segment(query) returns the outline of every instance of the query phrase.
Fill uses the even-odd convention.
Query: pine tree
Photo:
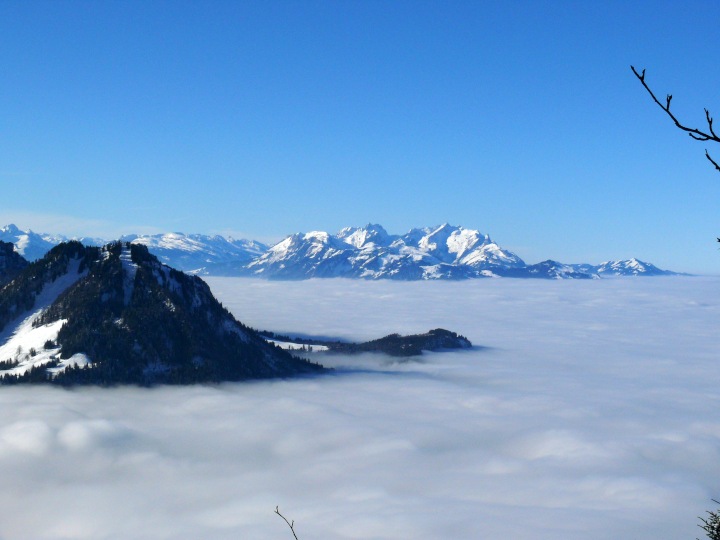
[[[701,524],[697,525],[705,531],[706,535],[709,540],[720,540],[720,513],[713,511],[707,511],[708,518],[699,517]],[[716,504],[720,504],[720,502],[713,500]]]

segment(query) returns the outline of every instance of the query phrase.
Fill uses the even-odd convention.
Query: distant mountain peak
[[[362,248],[370,244],[377,245],[388,245],[392,239],[385,229],[380,224],[369,224],[363,227],[348,227],[341,230],[336,236],[351,245],[357,248]]]
[[[15,234],[21,231],[18,228],[15,224],[9,223],[11,224],[6,225],[1,228],[0,227],[0,232],[4,233],[8,233]]]

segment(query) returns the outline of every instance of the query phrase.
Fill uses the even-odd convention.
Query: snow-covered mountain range
[[[407,280],[424,279],[455,279],[499,275],[505,270],[526,267],[525,263],[516,255],[501,248],[487,236],[475,231],[446,224],[435,228],[413,229],[403,236],[391,235],[379,225],[345,228],[335,235],[322,232],[299,233],[289,236],[246,266],[246,274],[277,279],[304,279],[314,277],[346,277],[375,279],[386,278]]]
[[[267,245],[251,240],[238,240],[217,235],[211,236],[196,234],[167,233],[152,235],[128,235],[121,237],[122,241],[145,246],[164,263],[190,273],[205,275],[236,275],[238,267],[244,266],[263,254],[269,249]]]
[[[380,225],[370,224],[363,227],[347,227],[335,234],[320,231],[292,234],[271,247],[255,241],[197,234],[172,233],[152,235],[125,235],[121,241],[144,245],[164,263],[189,273],[224,276],[251,276],[272,279],[307,279],[317,277],[337,277],[371,279],[423,280],[432,279],[461,279],[485,277],[506,277],[560,279],[590,279],[605,276],[639,276],[670,275],[675,274],[636,259],[609,261],[599,264],[565,264],[550,260],[528,265],[518,255],[501,247],[487,235],[474,230],[448,224],[438,226],[413,229],[403,235],[390,234]],[[43,256],[52,246],[69,239],[61,235],[39,234],[9,225],[0,229],[0,240],[14,243],[17,252],[30,261]],[[108,242],[97,238],[74,238],[87,245],[102,246]]]
[[[144,245],[164,263],[189,273],[205,275],[237,275],[237,268],[245,265],[267,251],[269,247],[257,241],[239,240],[216,235],[212,236],[196,234],[166,233],[167,234],[143,235],[132,234],[121,237],[120,241]],[[76,240],[86,245],[99,247],[107,244],[109,240],[92,237],[69,237],[58,234],[36,233],[29,230],[21,230],[13,224],[0,228],[0,241],[11,242],[15,244],[17,252],[29,261],[40,259],[55,245],[70,240]]]
[[[69,240],[77,240],[85,245],[98,246],[104,245],[107,242],[100,238],[80,237],[69,238],[65,236],[45,233],[36,233],[30,230],[22,230],[12,223],[8,225],[0,228],[0,241],[10,242],[15,245],[16,252],[29,261],[34,261],[40,259],[52,248],[62,242]]]

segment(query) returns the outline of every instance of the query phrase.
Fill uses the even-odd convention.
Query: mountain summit
[[[251,329],[238,322],[212,295],[208,286],[198,276],[190,276],[160,263],[143,245],[115,242],[101,248],[84,246],[77,241],[57,245],[42,259],[30,265],[0,291],[0,376],[6,382],[52,380],[59,383],[136,384],[214,382],[290,376],[322,370],[319,366],[294,357],[268,343]]]

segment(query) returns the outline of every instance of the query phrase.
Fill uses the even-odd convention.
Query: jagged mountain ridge
[[[238,322],[213,296],[208,286],[199,277],[186,274],[162,264],[143,245],[115,242],[101,248],[84,246],[77,241],[57,245],[42,259],[33,263],[0,291],[0,376],[6,382],[51,380],[58,383],[136,384],[214,382],[290,376],[323,369],[273,346],[252,330]]]
[[[334,235],[320,231],[292,234],[271,247],[259,242],[206,235],[174,233],[151,235],[126,235],[122,240],[144,245],[164,263],[189,273],[220,276],[251,276],[272,279],[306,279],[316,277],[337,277],[371,279],[423,280],[434,279],[463,279],[485,277],[501,277],[563,279],[583,279],[621,275],[645,276],[674,274],[638,260],[609,261],[598,265],[586,264],[565,264],[550,260],[528,265],[517,255],[501,247],[488,236],[475,230],[445,224],[436,227],[416,228],[403,235],[389,234],[381,225],[369,224],[364,227],[346,227]],[[18,238],[24,253],[36,253],[65,237],[22,231],[11,225],[0,229],[0,236]],[[102,239],[82,239],[85,244],[104,245]]]
[[[390,235],[379,224],[360,228],[355,227],[342,229],[336,236],[323,232],[298,233],[290,236],[247,265],[246,274],[273,279],[305,279],[315,277],[344,277],[374,279],[459,279],[495,275],[507,268],[520,268],[526,265],[517,255],[501,248],[487,236],[475,231],[445,224],[434,228],[413,229],[404,235]]]

